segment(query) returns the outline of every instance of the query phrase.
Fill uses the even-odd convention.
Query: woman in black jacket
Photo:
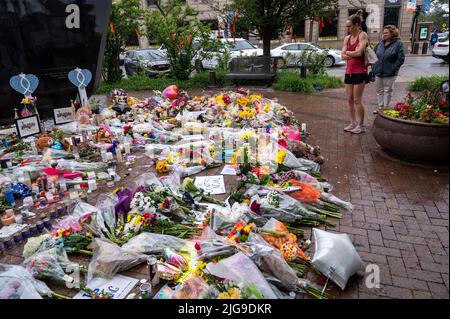
[[[376,77],[376,83],[379,109],[389,108],[391,103],[393,88],[401,67],[405,61],[405,55],[403,43],[399,40],[399,31],[395,26],[389,25],[384,27],[382,42],[381,40],[375,48],[375,51],[379,60],[374,66],[373,71]]]

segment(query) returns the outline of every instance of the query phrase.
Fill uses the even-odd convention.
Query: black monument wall
[[[89,95],[98,86],[101,75],[101,67],[112,0],[0,0],[0,121],[5,122],[13,117],[14,108],[20,106],[22,96],[11,89],[9,84],[10,77],[19,73],[34,74],[39,78],[40,82],[38,89],[33,95],[38,98],[38,108],[42,116],[49,116],[53,108],[70,106],[70,100],[76,99],[77,89],[67,80],[67,73],[76,67],[89,69],[93,74],[93,80],[87,89]],[[68,28],[66,22],[67,18],[73,11],[66,12],[66,8],[72,4],[78,5],[80,21],[79,28]]]

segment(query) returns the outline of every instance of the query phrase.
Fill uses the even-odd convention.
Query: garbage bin
[[[422,54],[424,55],[428,54],[429,44],[428,42],[424,42],[423,45],[422,50]]]
[[[420,44],[418,43],[414,43],[413,52],[413,54],[419,54],[419,50]]]

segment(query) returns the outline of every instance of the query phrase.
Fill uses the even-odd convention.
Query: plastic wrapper
[[[163,252],[163,256],[167,263],[178,268],[182,271],[184,271],[188,268],[188,263],[184,257],[176,253],[173,249],[167,248],[165,248]]]
[[[363,274],[365,270],[364,264],[362,263],[361,259],[347,234],[337,234],[323,231],[319,229],[313,229],[313,233],[315,240],[315,253],[311,263],[315,268],[338,285],[344,291],[349,278],[356,273]]]
[[[69,152],[62,150],[57,150],[49,148],[43,153],[43,157],[41,162],[49,164],[54,161],[60,159],[70,159],[74,158],[73,154]]]
[[[353,211],[354,207],[350,202],[348,202],[344,201],[333,195],[329,193],[322,193],[321,195],[321,199],[330,202],[343,208],[350,212]]]
[[[0,299],[42,299],[42,296],[50,296],[51,291],[44,282],[35,279],[29,271],[23,267],[14,265],[10,265],[0,264]]]
[[[170,299],[191,299],[189,300],[198,299],[209,299],[213,298],[218,295],[218,290],[214,287],[207,284],[202,278],[197,275],[192,276],[192,277],[176,286],[174,289]]]
[[[209,260],[219,256],[224,257],[230,256],[236,253],[237,249],[233,244],[224,237],[217,235],[212,229],[208,227],[204,231],[201,239],[197,242],[196,246],[199,259],[204,260]]]
[[[171,248],[177,251],[182,251],[180,252],[188,251],[187,247],[187,243],[185,240],[172,236],[154,233],[143,233],[127,241],[129,242],[122,246],[122,249],[126,251],[131,252],[143,254],[162,254],[165,248]]]
[[[116,217],[115,208],[118,202],[117,198],[110,194],[100,194],[97,200],[96,206],[99,211],[95,216],[95,220],[97,225],[102,231],[107,232],[115,227]]]
[[[51,242],[53,237],[49,234],[45,234],[37,237],[32,237],[27,240],[27,242],[24,247],[23,253],[23,257],[26,258],[30,257],[36,253],[37,252],[46,248],[50,248],[52,246]]]
[[[272,218],[266,224],[262,229],[268,231],[275,233],[283,233],[287,235],[283,236],[276,236],[266,233],[262,234],[262,238],[270,244],[278,249],[286,260],[291,261],[298,257],[303,260],[309,261],[309,259],[300,248],[297,243],[297,238],[294,234],[290,233],[284,224],[277,220]]]
[[[50,250],[40,251],[29,257],[24,260],[23,264],[28,271],[37,279],[48,279],[57,282],[61,284],[69,282],[73,282],[71,278],[65,274],[62,266],[59,262],[59,258],[56,249],[48,249]]]
[[[206,168],[203,166],[198,166],[186,167],[178,166],[175,168],[175,172],[182,178],[183,178],[197,174],[205,170]]]
[[[178,280],[181,275],[182,275],[182,271],[178,268],[168,263],[157,262],[157,271],[159,278],[160,278],[167,281],[173,281]]]
[[[90,163],[86,163],[73,160],[71,160],[61,159],[57,161],[59,170],[78,171],[92,171],[102,169],[107,169],[107,164],[99,162]]]
[[[247,286],[255,285],[259,291],[263,294],[264,299],[276,299],[276,296],[262,274],[252,260],[246,256],[241,252],[222,260],[217,263],[210,263],[206,266],[206,270],[211,274],[217,277],[227,279],[236,283],[242,283]]]
[[[141,186],[146,187],[150,187],[148,186],[155,185],[162,186],[162,184],[159,179],[158,179],[154,173],[144,173],[136,178],[135,183],[135,185],[137,188]]]
[[[110,279],[116,274],[122,271],[125,271],[146,261],[147,256],[142,254],[136,253],[120,247],[117,245],[108,241],[97,238],[93,240],[93,256],[89,265],[87,280],[90,281],[93,277],[98,276]]]

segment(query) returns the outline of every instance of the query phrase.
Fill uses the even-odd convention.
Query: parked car
[[[120,65],[124,65],[125,58],[126,54],[126,52],[120,52],[119,57]]]
[[[247,40],[242,38],[237,38],[234,43],[234,40],[229,38],[230,39],[220,39],[222,43],[226,44],[225,49],[229,54],[231,59],[242,56],[263,56],[263,50],[254,45]],[[208,70],[216,69],[219,63],[220,57],[221,55],[227,52],[209,52],[211,56],[206,59],[195,58],[194,62],[197,68]],[[199,53],[200,56],[202,53]]]
[[[127,51],[125,57],[124,62],[126,74],[130,76],[134,75],[145,70],[149,71],[148,72],[148,76],[153,77],[158,75],[167,73],[171,71],[171,67],[166,55],[159,50],[155,49],[148,49],[146,50],[135,50]]]
[[[438,42],[435,45],[432,51],[432,55],[436,58],[441,59],[448,63],[449,61],[449,38],[448,34],[446,35],[448,36],[439,38]]]
[[[290,66],[298,66],[299,59],[304,52],[313,52],[322,53],[327,50],[314,43],[289,43],[280,46],[272,50],[271,53],[272,57],[282,58],[285,65]],[[332,49],[328,50],[325,64],[329,68],[336,65],[344,65],[345,61],[341,57],[341,51]]]

